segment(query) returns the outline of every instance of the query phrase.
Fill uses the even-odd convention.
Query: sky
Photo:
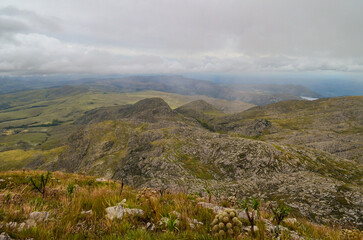
[[[318,74],[363,75],[363,1],[359,0],[235,0],[93,0],[31,1],[1,0],[0,5],[0,75],[22,76],[26,75],[71,74],[148,74],[213,73],[269,73]]]

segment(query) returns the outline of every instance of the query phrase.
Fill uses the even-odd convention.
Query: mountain
[[[270,95],[279,94],[288,94],[296,96],[301,96],[315,98],[322,98],[323,96],[302,85],[290,84],[251,84],[243,83],[245,84],[239,83],[241,84],[228,84],[223,86],[229,86],[244,92],[252,92],[264,94],[272,94]]]
[[[334,115],[333,106],[341,106],[343,101],[347,106],[358,99],[327,99],[318,100],[321,105],[313,102],[303,101],[284,102],[256,108],[237,114],[227,115],[204,101],[196,101],[173,110],[160,98],[143,99],[132,105],[105,107],[89,111],[72,124],[72,130],[63,144],[48,150],[12,150],[0,152],[0,169],[19,168],[33,168],[73,172],[104,176],[123,181],[128,184],[138,187],[160,187],[170,189],[182,188],[191,193],[203,192],[207,186],[215,196],[235,196],[239,199],[249,196],[258,196],[266,201],[282,201],[290,206],[298,213],[318,222],[338,221],[342,224],[351,224],[360,227],[363,221],[360,212],[363,197],[361,192],[363,168],[358,162],[303,145],[286,144],[268,140],[255,140],[239,136],[238,127],[244,120],[260,119],[272,113],[283,119],[295,112],[296,116],[308,105],[311,112],[317,112],[317,108],[321,108],[322,114],[327,119]],[[225,132],[214,132],[196,120],[201,116],[218,128],[224,128]],[[281,127],[272,119],[267,121],[272,123],[271,132],[278,131]],[[257,125],[265,125],[265,121],[256,121]],[[261,138],[266,137],[263,130]],[[359,114],[359,109],[353,114]]]
[[[241,135],[256,137],[245,131],[256,122],[262,119],[272,123],[265,128],[263,133],[258,136],[260,140],[308,147],[324,151],[341,157],[363,163],[363,96],[352,96],[350,97],[342,97],[321,99],[313,101],[285,101],[274,104],[252,108],[243,112],[222,117],[208,124],[221,131],[233,132]]]
[[[0,83],[3,87],[0,91],[0,95],[3,94],[17,92],[22,92],[33,89],[56,88],[67,86],[90,88],[98,92],[115,93],[128,93],[142,91],[157,91],[180,94],[190,96],[202,95],[210,97],[232,101],[241,101],[256,105],[263,105],[277,102],[285,100],[298,99],[302,96],[320,98],[321,96],[307,88],[299,85],[284,85],[262,84],[245,84],[241,85],[232,83],[223,85],[209,81],[195,79],[172,75],[153,75],[151,76],[130,76],[117,78],[113,77],[94,77],[78,79],[74,77],[68,76],[63,78],[57,77],[42,77],[0,78]]]
[[[85,113],[86,114],[74,122],[77,124],[87,124],[105,121],[106,120],[117,120],[125,118],[132,120],[138,120],[146,122],[155,122],[158,120],[177,120],[178,116],[176,112],[174,112],[164,100],[160,98],[151,98],[147,99],[144,99],[132,105],[126,105],[114,107],[104,107],[99,109],[95,109]]]
[[[262,105],[290,99],[301,99],[299,96],[283,93],[272,94],[268,93],[266,94],[254,91],[241,91],[233,86],[223,86],[209,81],[199,80],[177,76],[133,76],[117,79],[107,79],[86,84],[95,89],[104,91],[127,92],[150,90],[160,91],[188,95],[204,95],[209,97],[230,100],[236,100],[257,105]]]

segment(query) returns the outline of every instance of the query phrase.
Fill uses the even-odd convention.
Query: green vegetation
[[[255,198],[251,198],[253,199],[246,199],[240,204],[242,208],[243,209],[244,209],[247,216],[248,220],[250,224],[250,228],[252,235],[253,238],[257,237],[256,236],[254,228],[256,220],[256,219],[260,214],[260,200]]]
[[[288,206],[282,204],[280,205],[275,207],[271,205],[270,204],[270,208],[273,213],[273,218],[277,225],[280,225],[282,222],[284,218],[286,218],[291,210]]]
[[[46,187],[50,179],[51,174],[50,174],[49,170],[46,175],[42,174],[35,178],[31,177],[30,176],[30,181],[34,189],[41,193],[43,198],[45,197],[46,192],[47,188]]]
[[[223,232],[218,228],[219,233],[228,235],[229,228],[234,230],[227,239],[251,239],[252,235],[241,230],[247,226],[246,220],[238,218],[236,210],[226,210],[228,214],[228,222],[225,213],[216,214],[211,210],[203,207],[197,202],[206,202],[206,199],[176,191],[172,192],[168,191],[163,194],[151,189],[135,189],[125,185],[121,197],[119,191],[121,184],[111,180],[96,182],[95,177],[57,172],[52,173],[52,178],[48,178],[47,193],[42,199],[31,187],[30,179],[48,175],[44,172],[34,171],[9,171],[0,173],[0,190],[0,202],[5,207],[0,209],[0,231],[8,233],[12,238],[21,239],[31,238],[38,239],[173,239],[221,239],[215,235],[216,218],[219,226],[223,222]],[[297,233],[307,239],[343,239],[348,232],[335,226],[328,226],[313,224],[305,219],[299,218],[294,222],[282,222],[282,226]],[[144,214],[136,216],[126,215],[121,219],[110,219],[106,217],[106,208],[117,205],[122,202],[124,207],[142,209]],[[263,222],[267,220],[273,216],[263,209],[267,206],[261,205],[261,218],[255,219],[258,229],[255,234],[262,239],[271,239],[274,237]],[[25,222],[30,225],[29,216],[36,211],[42,213],[47,212],[47,217],[33,223],[31,227],[27,225],[20,228],[20,223]],[[289,232],[285,229],[281,235],[281,239],[289,239]],[[258,209],[259,205],[256,201],[251,206],[254,210]],[[72,198],[69,198],[71,184],[75,186],[72,191]],[[356,230],[353,236],[361,236],[362,233]]]

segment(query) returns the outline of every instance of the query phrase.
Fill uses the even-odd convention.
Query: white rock
[[[31,228],[36,226],[36,221],[33,219],[27,219],[25,222],[26,226],[25,224],[25,228]]]
[[[251,230],[251,226],[246,227],[242,229],[248,232],[252,231]],[[256,226],[254,226],[253,230],[254,228],[254,232],[258,231],[258,227]]]
[[[89,211],[81,211],[81,214],[85,214],[88,215],[92,214],[92,210],[87,210]]]
[[[96,182],[104,182],[109,181],[105,178],[96,178]]]
[[[223,207],[210,203],[202,202],[198,202],[198,206],[199,205],[205,208],[212,209],[215,214],[219,213],[220,212],[225,210],[227,208]]]
[[[18,225],[17,222],[8,222],[7,224],[6,222],[6,227],[11,229],[15,229],[17,226]]]
[[[126,214],[131,216],[136,215],[143,215],[144,213],[145,212],[141,209],[140,209],[132,208],[134,209],[128,208],[124,208],[120,202],[117,206],[111,207],[106,208],[106,213],[107,211],[106,217],[113,221],[114,218],[121,219],[122,219],[125,213]]]
[[[146,225],[146,229],[150,231],[154,231],[155,227],[155,224],[148,222]]]
[[[295,218],[287,218],[283,221],[290,224],[295,224],[297,221],[297,219]]]
[[[9,235],[4,232],[0,234],[0,240],[12,240]]]
[[[34,212],[30,213],[30,219],[34,220],[36,222],[43,222],[47,220],[49,216],[49,212],[43,211],[41,212]]]
[[[23,230],[26,226],[26,224],[27,223],[23,222],[19,224],[18,231],[19,231]]]
[[[4,182],[5,180],[4,179],[0,179],[0,182]]]

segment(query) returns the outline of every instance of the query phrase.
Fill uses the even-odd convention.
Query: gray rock
[[[33,221],[40,223],[38,222],[43,222],[47,220],[48,220],[50,214],[48,213],[50,212],[45,211],[39,212],[38,211],[30,213],[30,219],[35,220]]]
[[[106,217],[113,221],[114,218],[118,219],[122,219],[125,214],[129,215],[130,216],[139,215],[143,215],[144,213],[145,212],[141,209],[132,208],[124,208],[122,205],[122,203],[120,203],[116,206],[106,208],[106,213],[107,211]]]
[[[106,182],[109,181],[105,178],[96,178],[96,182]]]
[[[155,224],[148,222],[146,225],[146,229],[150,231],[154,231],[155,229]]]
[[[10,237],[7,233],[3,232],[0,234],[0,240],[12,240],[12,238],[10,238]]]
[[[213,210],[214,213],[216,214],[225,210],[227,208],[223,207],[210,203],[202,202],[198,202],[198,205],[203,206],[201,207],[207,208]]]
[[[87,210],[89,211],[81,211],[81,214],[90,215],[92,214],[92,210]]]
[[[248,227],[244,227],[243,230],[247,232],[250,232],[251,230],[251,226],[246,226]],[[258,227],[256,226],[255,225],[253,229],[255,233],[256,232],[258,231]]]

